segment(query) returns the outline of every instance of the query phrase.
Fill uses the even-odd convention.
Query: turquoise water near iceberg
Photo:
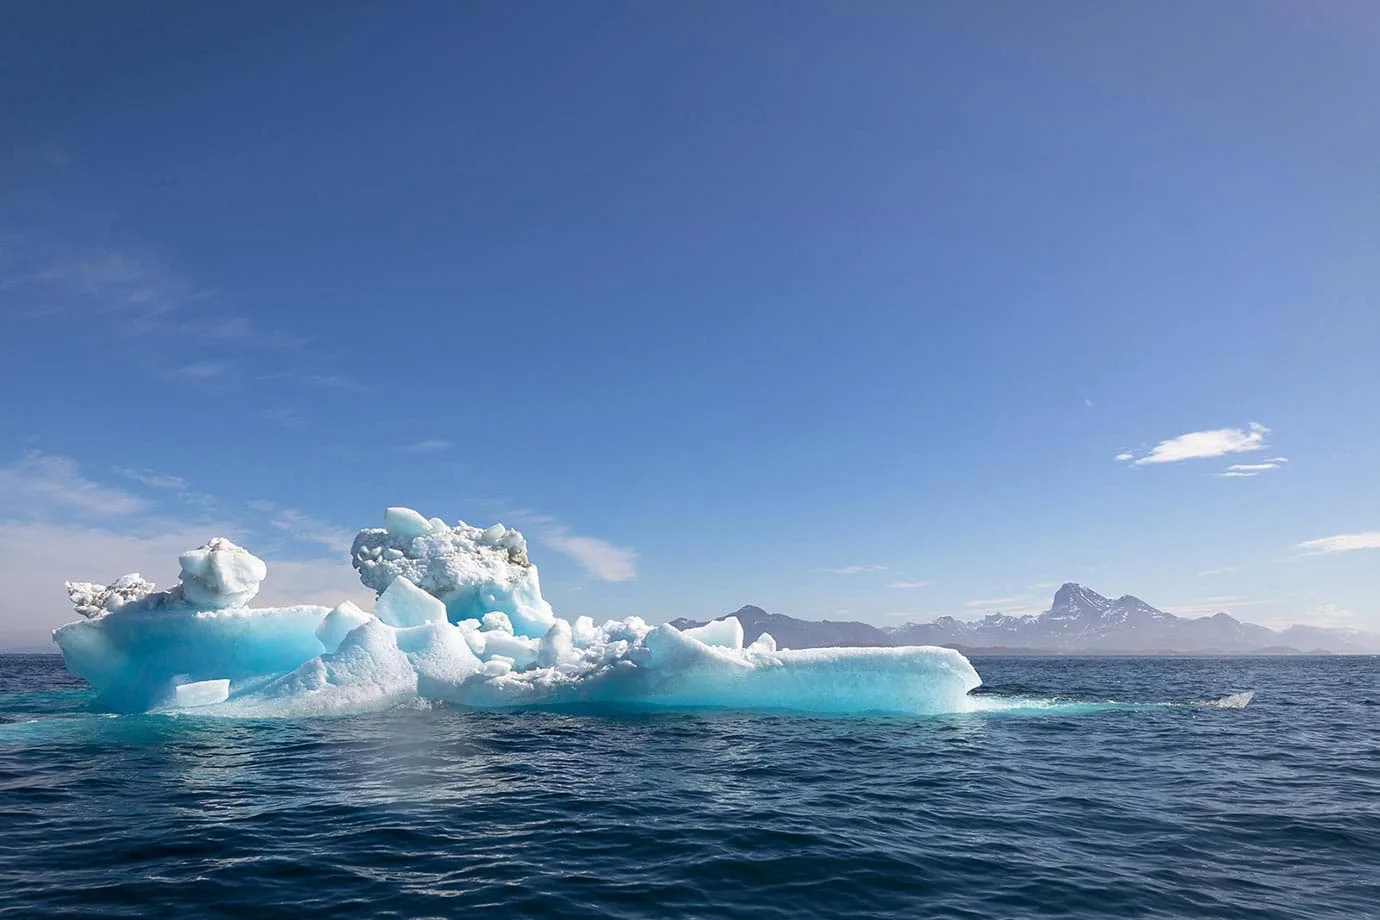
[[[981,711],[948,718],[819,718],[722,712],[478,712],[440,706],[330,719],[244,721],[158,715],[110,716],[89,711],[90,692],[52,656],[4,656],[0,658],[0,914],[24,917],[903,917],[1380,917],[1380,661],[1375,658],[973,658],[986,684],[976,695]]]

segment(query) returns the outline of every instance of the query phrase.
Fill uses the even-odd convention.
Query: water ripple
[[[834,719],[725,713],[470,712],[435,706],[338,719],[250,722],[148,716],[104,717],[86,710],[89,696],[53,659],[9,657],[0,668],[0,913],[60,917],[226,916],[363,917],[925,917],[1343,918],[1377,916],[1380,853],[1380,711],[1376,659],[978,659],[993,711],[943,719]],[[1201,705],[1249,692],[1256,692],[1246,708]]]

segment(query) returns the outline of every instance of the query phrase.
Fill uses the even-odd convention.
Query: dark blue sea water
[[[332,719],[256,722],[91,713],[88,693],[55,657],[0,657],[0,914],[22,917],[897,917],[1380,918],[1380,660],[1373,658],[1167,659],[976,658],[991,700],[1015,697],[1044,701],[1038,706],[944,718],[821,718],[723,713],[492,713],[438,707]],[[1246,689],[1257,694],[1244,710],[1201,704]],[[1108,707],[1105,701],[1183,705]]]

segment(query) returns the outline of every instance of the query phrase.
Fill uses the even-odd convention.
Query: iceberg
[[[383,528],[360,531],[350,555],[363,583],[378,594],[372,614],[347,601],[337,606],[249,607],[269,569],[263,561],[222,537],[182,554],[179,584],[164,592],[134,573],[106,585],[72,581],[67,588],[80,619],[54,631],[68,667],[95,687],[100,706],[119,711],[185,711],[227,717],[288,717],[354,713],[383,709],[423,698],[471,707],[552,707],[591,704],[811,712],[933,714],[970,711],[969,692],[981,683],[970,662],[956,650],[929,647],[784,650],[766,633],[745,647],[742,624],[731,616],[686,631],[632,617],[596,625],[592,618],[560,619],[541,595],[538,573],[521,534],[500,524],[482,528],[430,518],[408,508],[388,508]]]

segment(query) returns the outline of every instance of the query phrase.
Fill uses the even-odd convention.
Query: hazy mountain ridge
[[[959,648],[1062,653],[1221,653],[1225,654],[1309,652],[1356,653],[1380,651],[1380,635],[1344,629],[1304,626],[1276,630],[1239,620],[1224,612],[1196,618],[1183,617],[1158,609],[1130,594],[1111,600],[1082,585],[1067,582],[1056,593],[1050,608],[1042,614],[1014,616],[994,613],[974,622],[946,616],[929,623],[910,623],[897,627],[878,627],[855,621],[807,621],[746,606],[734,613],[743,624],[747,642],[768,631],[783,648],[882,645],[935,645]],[[671,622],[679,628],[699,624],[684,619]]]

